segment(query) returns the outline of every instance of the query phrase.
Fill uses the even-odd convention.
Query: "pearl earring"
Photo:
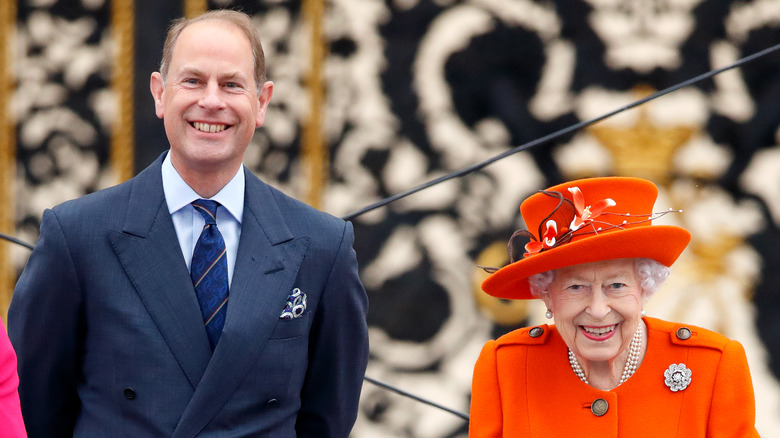
[[[545,317],[548,319],[552,319],[553,315],[552,311],[549,309],[548,308],[545,314]]]
[[[641,317],[645,317],[646,313],[646,312],[643,308],[640,313]]]

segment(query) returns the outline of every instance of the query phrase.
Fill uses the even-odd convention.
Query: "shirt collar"
[[[194,201],[201,198],[182,178],[173,166],[170,159],[170,153],[167,153],[162,164],[162,174],[163,190],[170,214],[177,212]],[[219,202],[240,224],[243,216],[245,184],[245,177],[242,164],[232,179],[214,196],[209,199]]]

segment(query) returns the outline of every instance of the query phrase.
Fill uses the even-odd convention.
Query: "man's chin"
[[[204,173],[219,171],[236,166],[235,162],[241,163],[241,157],[237,157],[225,150],[218,150],[213,147],[202,147],[202,146],[181,154],[172,150],[171,160],[177,170],[187,170]],[[183,167],[185,169],[179,169],[179,167]]]

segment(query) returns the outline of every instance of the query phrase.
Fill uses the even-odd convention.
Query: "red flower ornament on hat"
[[[616,202],[610,198],[603,199],[591,206],[584,207],[584,198],[581,191],[578,187],[572,187],[567,189],[572,195],[577,214],[570,224],[571,231],[576,231],[583,225],[591,222],[597,217],[601,215],[605,209],[616,205]]]
[[[512,237],[523,236],[531,240],[524,246],[525,252],[522,257],[528,257],[553,248],[559,245],[566,243],[584,226],[592,224],[594,220],[604,213],[607,208],[618,205],[612,198],[605,198],[592,205],[585,206],[584,197],[579,187],[571,187],[567,189],[572,195],[572,200],[565,199],[560,192],[540,191],[540,193],[559,199],[560,203],[544,222],[544,232],[540,229],[540,236],[539,240],[527,231],[516,232]],[[595,228],[587,230],[583,229],[577,234],[586,233],[597,233],[602,228]],[[557,218],[563,224],[569,223],[568,227],[563,225],[559,231]],[[570,208],[560,208],[567,204]],[[511,256],[511,238],[510,240],[510,258]]]
[[[556,243],[556,239],[558,236],[557,223],[553,220],[548,220],[546,223],[546,230],[541,241],[531,240],[525,246],[526,254],[525,252],[524,257],[540,252],[543,249],[548,249],[554,247]]]

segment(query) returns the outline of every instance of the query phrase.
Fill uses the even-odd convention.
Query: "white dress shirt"
[[[164,194],[186,265],[189,271],[195,246],[205,224],[203,218],[190,203],[201,198],[182,178],[170,161],[169,152],[162,163],[162,178]],[[228,275],[229,286],[231,284],[241,230],[241,221],[244,205],[245,176],[241,165],[235,176],[214,196],[209,199],[219,202],[222,207],[217,209],[217,227],[222,235],[226,246]]]

